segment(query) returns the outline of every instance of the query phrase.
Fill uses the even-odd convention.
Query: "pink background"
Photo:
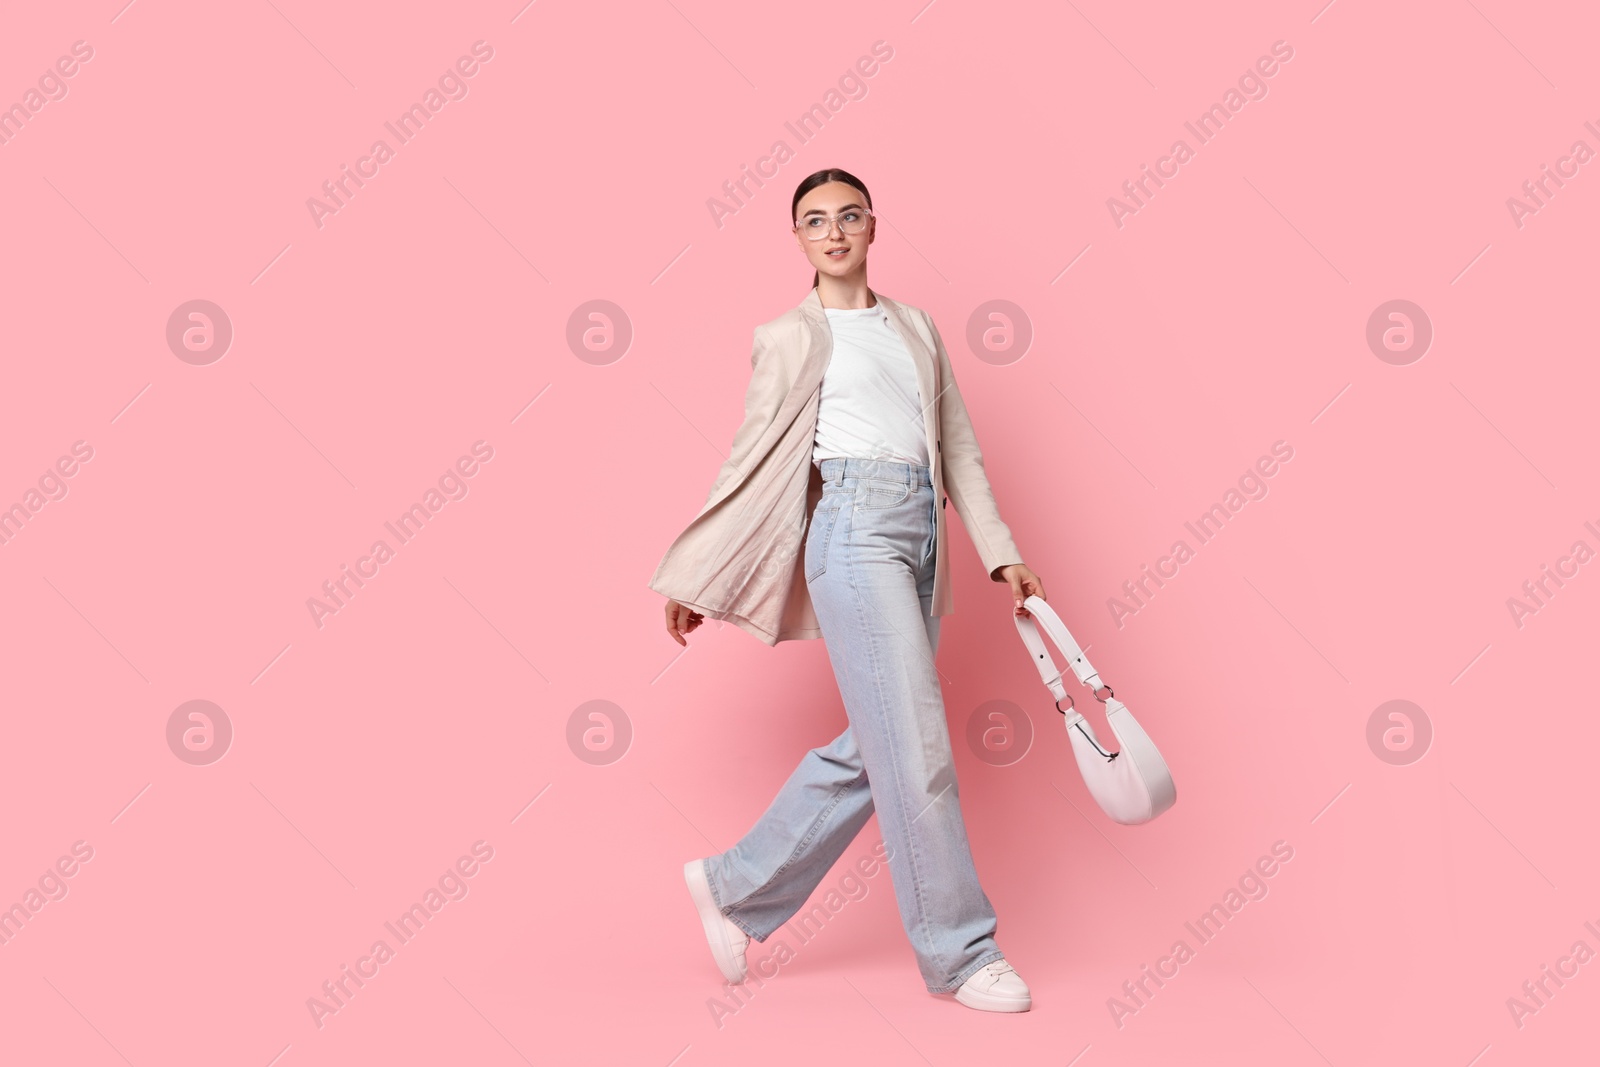
[[[0,947],[6,1062],[98,1064],[969,1062],[1540,1065],[1593,1060],[1600,963],[1590,961],[1519,1028],[1506,1002],[1600,925],[1600,863],[1594,855],[1594,656],[1600,565],[1590,561],[1519,628],[1506,602],[1600,525],[1595,449],[1594,246],[1600,191],[1593,161],[1519,228],[1506,202],[1600,125],[1594,14],[1578,3],[1116,5],[628,3],[109,3],[21,5],[0,37],[0,104],[19,100],[80,39],[94,53],[0,150],[6,213],[0,506],[64,485],[0,546],[6,700],[0,904],[55,891]],[[882,217],[870,283],[933,314],[949,346],[1005,519],[1063,616],[1172,763],[1179,804],[1146,827],[1112,825],[1087,796],[1053,708],[964,532],[952,534],[957,602],[939,658],[973,851],[1009,957],[1034,990],[1027,1016],[978,1014],[923,990],[883,871],[807,942],[777,934],[794,957],[735,1011],[711,962],[680,868],[742,836],[800,757],[846,724],[822,642],[763,646],[731,625],[706,624],[679,649],[645,580],[703,499],[739,420],[754,327],[801,301],[812,274],[787,229],[794,185],[830,164],[862,176]],[[1294,454],[1212,542],[1119,628],[1106,605],[1280,439]],[[480,39],[494,56],[320,228],[305,206]],[[319,628],[308,605],[480,441],[493,450],[452,501]],[[1420,305],[1435,334],[1422,358],[1395,366],[1367,346],[1368,317],[1397,298]],[[1036,733],[1022,760],[994,766],[964,740],[975,711],[1008,700]],[[1423,758],[1387,763],[1366,739],[1375,708],[1414,701],[1434,731]],[[1210,944],[1185,930],[1280,840],[1295,852]],[[1294,51],[1210,144],[1184,130],[1278,41]],[[167,321],[192,299],[220,306],[234,337],[191,364],[167,344]],[[413,941],[384,930],[480,840],[493,850]],[[893,52],[806,144],[786,128],[882,40]],[[1119,229],[1105,204],[1183,136],[1196,155]],[[993,299],[1022,309],[1032,346],[979,359],[966,332]],[[383,937],[395,955],[319,1028],[306,1002]],[[1107,1003],[1182,938],[1195,956],[1120,1027]],[[192,699],[214,702],[233,735],[183,760],[168,723]],[[719,226],[707,204],[782,138],[795,155]],[[585,763],[568,732],[588,701],[611,702],[611,763]],[[569,324],[594,299],[614,302],[618,342],[595,354],[569,342]],[[81,440],[94,452],[60,483],[43,476]],[[93,856],[57,883],[45,873],[80,840]],[[873,820],[845,856],[853,863],[880,839]]]

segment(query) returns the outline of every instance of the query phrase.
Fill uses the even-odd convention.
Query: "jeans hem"
[[[942,994],[955,992],[975,971],[990,963],[1005,957],[1003,951],[997,949],[989,953],[984,954],[961,970],[956,977],[950,984],[939,988],[929,987],[929,992],[933,994]]]
[[[748,936],[759,943],[765,941],[768,935],[759,934],[753,931],[738,917],[729,913],[723,912],[724,916]]]
[[[704,872],[713,900],[719,911],[722,911],[723,907],[715,880],[712,876],[710,857],[706,857],[701,860]]]
[[[756,933],[731,911],[773,885],[800,860],[822,830],[849,790],[862,781],[867,776],[864,767],[860,774],[835,790],[826,806],[817,816],[808,832],[787,860],[765,881],[730,905],[723,906],[714,880],[709,877],[709,858],[705,861],[713,896],[721,913],[757,942],[764,942],[772,933]]]
[[[722,905],[715,880],[710,877],[710,856],[701,860],[706,871],[707,879],[711,894],[719,912],[748,936],[758,942],[763,942],[768,935],[761,935],[750,929],[742,919],[733,914]]]

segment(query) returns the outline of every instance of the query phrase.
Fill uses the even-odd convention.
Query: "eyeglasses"
[[[834,216],[810,215],[796,222],[796,230],[804,233],[809,240],[820,240],[831,234],[834,221],[838,222],[842,234],[855,235],[864,231],[873,212],[865,208],[850,208]]]

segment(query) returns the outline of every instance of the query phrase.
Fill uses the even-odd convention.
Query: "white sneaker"
[[[1031,1007],[1031,994],[1026,984],[1006,960],[1002,958],[979,968],[956,990],[955,997],[961,1004],[980,1010],[1006,1012],[1028,1011]]]
[[[745,953],[751,937],[719,911],[705,873],[702,859],[694,859],[685,864],[684,875],[692,899],[700,915],[705,933],[718,968],[729,983],[743,983],[748,971]]]

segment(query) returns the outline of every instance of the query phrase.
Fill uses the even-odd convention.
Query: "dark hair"
[[[791,216],[792,220],[802,197],[811,190],[821,185],[836,181],[847,184],[858,189],[866,201],[867,208],[871,209],[872,203],[870,193],[863,182],[847,171],[837,168],[826,168],[815,172],[801,181],[794,194],[791,207]],[[813,288],[818,287],[820,280],[820,272],[814,271]]]

